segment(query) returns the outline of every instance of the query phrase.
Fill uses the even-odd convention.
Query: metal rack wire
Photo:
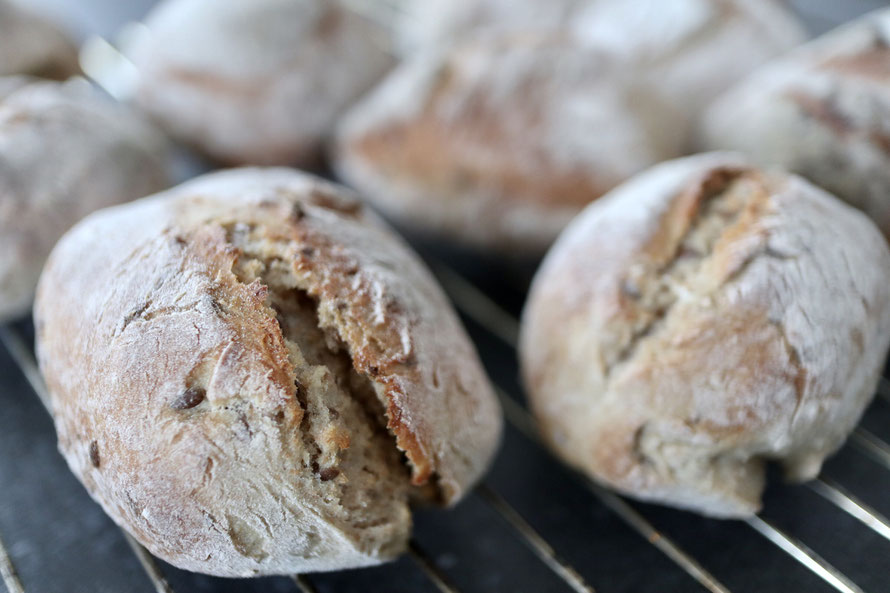
[[[658,529],[631,504],[580,474],[574,474],[579,486],[585,488],[596,500],[668,558],[706,590],[715,593],[727,593],[731,590],[706,569],[700,561],[687,552],[668,534]],[[475,492],[549,570],[553,572],[572,592],[589,593],[595,590],[576,570],[558,555],[554,548],[491,484],[482,483]],[[434,263],[432,268],[460,312],[513,349],[519,332],[516,319],[458,273],[440,263]],[[862,589],[848,577],[794,536],[784,531],[765,518],[757,516],[746,521],[747,525],[772,545],[811,571],[835,590],[845,593],[862,593]],[[890,522],[876,511],[854,497],[841,485],[828,478],[820,478],[807,486],[835,507],[859,521],[865,527],[890,541]],[[0,327],[0,340],[16,362],[37,396],[48,407],[48,398],[26,338],[14,327]],[[437,590],[446,593],[458,593],[457,589],[416,541],[411,541],[409,556]],[[529,414],[517,399],[500,390],[499,394],[508,422],[526,438],[541,446]],[[851,446],[890,469],[890,445],[863,428],[858,428],[851,440]],[[126,533],[126,539],[144,570],[146,577],[158,593],[174,593],[155,559]],[[26,591],[18,577],[9,555],[0,538],[0,571],[9,593],[18,593]],[[297,591],[313,593],[317,590],[310,575],[293,575],[293,582]],[[880,397],[888,398],[885,382]]]

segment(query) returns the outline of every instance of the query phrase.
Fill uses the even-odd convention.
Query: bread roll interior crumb
[[[391,435],[386,428],[385,410],[372,380],[356,371],[346,345],[334,331],[320,329],[315,300],[298,287],[298,280],[289,259],[288,242],[276,241],[265,230],[254,225],[237,223],[226,226],[227,241],[240,251],[232,271],[241,283],[267,287],[266,299],[280,327],[296,379],[296,393],[302,412],[299,428],[305,448],[303,455],[304,464],[318,479],[332,519],[343,529],[362,529],[397,522],[404,517],[402,508],[393,514],[393,500],[406,505],[412,489],[409,470]]]

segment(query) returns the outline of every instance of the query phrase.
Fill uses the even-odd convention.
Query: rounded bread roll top
[[[426,231],[480,248],[521,255],[540,255],[574,215],[589,203],[634,173],[661,160],[680,154],[684,131],[673,111],[660,101],[656,91],[635,79],[609,52],[582,45],[564,34],[512,33],[475,39],[449,49],[435,49],[403,64],[341,120],[333,162],[338,173],[388,215],[412,230]]]
[[[876,222],[886,236],[890,238],[890,9],[882,9],[844,26],[804,46],[751,75],[725,94],[706,112],[701,125],[699,145],[706,147],[745,151],[758,163],[779,165],[800,174],[865,212]]]
[[[547,0],[415,0],[408,3],[397,28],[398,44],[409,57],[416,49],[452,45],[473,36],[528,30],[563,30],[585,44],[597,46],[622,57],[630,69],[651,79],[690,121],[721,92],[755,68],[801,43],[806,37],[804,25],[781,0]]]
[[[139,70],[135,100],[171,134],[219,161],[232,164],[280,165],[318,165],[322,145],[340,113],[389,69],[393,61],[387,52],[385,37],[370,21],[347,8],[338,0],[165,0],[146,17],[147,32],[126,51]]]
[[[460,498],[487,467],[502,429],[499,407],[473,348],[436,283],[408,248],[339,187],[295,171],[247,169],[211,174],[154,197],[91,215],[60,241],[42,277],[35,314],[39,361],[51,394],[61,449],[73,470],[110,515],[156,555],[184,569],[227,576],[330,570],[380,563],[403,551],[411,529],[410,501],[431,498],[450,505]]]
[[[792,480],[815,478],[825,457],[837,449],[856,424],[876,388],[890,341],[890,250],[874,225],[863,215],[797,176],[759,171],[738,156],[716,152],[662,164],[624,184],[581,214],[559,239],[536,276],[523,318],[520,355],[530,401],[546,438],[564,459],[598,480],[629,495],[724,517],[747,516],[759,510],[766,460],[780,460]]]
[[[83,216],[100,208],[142,197],[166,187],[168,180],[165,158],[166,145],[162,136],[135,113],[117,104],[82,80],[73,80],[63,83],[44,81],[28,84],[27,79],[12,77],[0,79],[0,87],[9,86],[8,95],[0,100],[0,320],[23,315],[29,310],[39,275],[45,259],[59,237]]]

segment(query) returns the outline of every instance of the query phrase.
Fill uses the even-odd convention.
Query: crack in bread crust
[[[697,277],[713,256],[716,247],[743,215],[745,210],[753,207],[754,202],[764,200],[767,196],[763,189],[762,182],[755,174],[738,169],[722,168],[711,171],[689,190],[675,200],[673,207],[664,215],[668,219],[685,216],[694,211],[681,233],[674,233],[668,239],[669,245],[659,245],[658,249],[670,255],[666,261],[656,263],[655,269],[646,264],[630,269],[622,285],[622,291],[628,302],[632,304],[637,321],[629,338],[607,363],[606,376],[609,381],[620,368],[630,363],[644,342],[654,337],[667,324],[676,304],[680,301],[691,297],[704,298],[714,294],[720,286],[707,286],[705,294],[694,286]],[[753,254],[742,262],[731,276],[727,277],[721,285],[738,274],[757,256]],[[655,241],[662,242],[666,237],[658,236]]]
[[[294,272],[293,243],[275,238],[275,233],[260,225],[236,223],[224,225],[227,242],[237,250],[232,272],[239,281],[247,286],[262,285],[266,305],[277,322],[295,377],[296,396],[302,411],[298,430],[306,448],[305,466],[323,483],[337,489],[345,507],[361,506],[362,493],[355,491],[362,483],[380,489],[376,482],[386,482],[385,489],[391,497],[407,499],[410,486],[409,471],[392,435],[386,430],[384,410],[372,378],[357,373],[347,346],[335,330],[321,328],[317,311],[319,304],[305,291],[300,289]],[[381,519],[372,519],[357,527],[376,525]]]

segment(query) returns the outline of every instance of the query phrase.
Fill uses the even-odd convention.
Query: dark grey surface
[[[153,588],[119,531],[71,475],[57,451],[51,422],[6,351],[0,346],[0,531],[28,592],[149,592]],[[516,509],[541,536],[599,592],[699,591],[703,589],[687,574],[593,497],[581,480],[517,430],[508,427],[501,451],[486,483]],[[569,586],[531,552],[523,538],[476,492],[451,512],[424,510],[417,513],[416,536],[419,547],[432,558],[438,570],[462,592],[569,591]],[[678,543],[734,592],[831,591],[827,584],[743,523],[708,520],[687,513],[633,502],[633,507]],[[775,475],[767,494],[763,516],[800,539],[867,591],[890,591],[890,543],[803,486],[785,486]],[[416,561],[407,556],[387,566],[308,577],[321,593],[425,592],[437,590]],[[80,0],[31,0],[31,4],[48,6],[83,37],[90,33],[109,35],[123,22],[141,17],[150,1]],[[849,446],[828,463],[823,475],[833,478],[883,514],[890,515],[890,472]],[[520,309],[531,267],[508,267],[450,251],[434,250],[514,314]],[[292,592],[298,589],[290,579],[225,580],[188,573],[161,563],[163,573],[177,592]],[[519,393],[514,352],[475,324],[466,322],[494,381],[516,398]],[[885,4],[871,0],[793,0],[794,5],[804,10],[814,31],[819,32],[842,19]],[[886,441],[890,441],[890,404],[876,400],[862,424]],[[27,322],[17,328],[30,333]]]

